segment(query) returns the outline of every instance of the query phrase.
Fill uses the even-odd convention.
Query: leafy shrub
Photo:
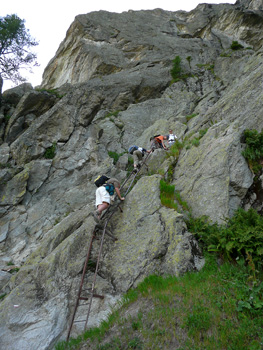
[[[232,50],[239,50],[243,48],[245,48],[239,43],[237,42],[239,41],[233,41],[230,47]]]
[[[53,159],[55,157],[56,149],[56,142],[54,142],[51,147],[47,148],[44,154],[44,157],[47,159]]]
[[[262,164],[261,166],[260,162],[263,158],[263,132],[262,130],[259,134],[257,130],[252,130],[246,129],[243,136],[246,147],[242,154],[246,159],[248,162],[250,168],[256,175],[262,168]]]
[[[172,77],[174,80],[175,81],[179,79],[182,71],[181,64],[181,60],[180,56],[176,56],[174,60],[172,61],[173,65],[172,70],[171,68],[171,73]]]
[[[204,216],[196,219],[189,216],[187,224],[189,229],[192,233],[197,235],[199,240],[205,249],[216,252],[220,255],[232,261],[238,258],[246,260],[251,267],[251,270],[262,270],[263,242],[263,218],[252,208],[247,211],[239,208],[231,219],[227,220],[226,225],[220,225],[216,223],[211,223],[208,218]]]

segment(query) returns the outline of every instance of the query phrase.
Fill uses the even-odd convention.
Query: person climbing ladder
[[[134,145],[130,147],[129,146],[128,152],[133,155],[134,165],[134,172],[137,172],[138,168],[140,168],[140,162],[144,156],[145,153],[149,153],[152,151],[147,151],[145,148],[141,147],[139,147]]]
[[[108,208],[111,202],[111,197],[114,193],[114,189],[116,191],[118,198],[122,201],[126,200],[125,199],[125,198],[121,196],[120,189],[120,182],[115,178],[109,178],[104,175],[100,175],[94,182],[97,187],[98,187],[96,191],[96,202],[95,200],[96,209],[94,213],[92,213],[93,216],[96,222],[98,223],[101,217],[102,212]]]

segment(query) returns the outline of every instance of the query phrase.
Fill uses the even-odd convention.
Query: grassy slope
[[[163,277],[155,276],[150,276],[137,288],[128,292],[121,308],[110,315],[108,321],[103,323],[100,328],[92,329],[77,339],[71,339],[69,343],[60,342],[56,346],[56,350],[69,349],[85,350],[90,349],[108,350],[129,349],[144,349],[211,350],[219,349],[236,350],[259,350],[263,348],[263,326],[262,307],[248,309],[252,304],[248,302],[252,295],[253,288],[248,283],[248,272],[246,267],[227,263],[218,266],[213,256],[207,256],[206,261],[206,266],[199,272],[188,273],[184,276],[179,278],[172,276]],[[261,290],[254,295],[254,297],[262,296],[263,285]],[[240,307],[246,303],[247,307]]]

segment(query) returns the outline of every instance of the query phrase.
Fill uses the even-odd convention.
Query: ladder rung
[[[86,320],[86,319],[82,320],[74,320],[74,323],[83,322],[87,321]]]
[[[93,294],[93,297],[98,297],[96,298],[104,299],[104,296],[96,294]],[[79,300],[88,300],[91,298],[87,297],[79,297]]]

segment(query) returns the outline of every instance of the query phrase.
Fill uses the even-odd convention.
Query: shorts
[[[135,165],[137,166],[138,165],[140,160],[142,160],[142,152],[141,152],[138,150],[137,150],[133,152],[134,164]]]
[[[96,207],[104,202],[108,203],[109,205],[111,202],[110,194],[106,191],[106,190],[104,186],[100,186],[96,191]]]

